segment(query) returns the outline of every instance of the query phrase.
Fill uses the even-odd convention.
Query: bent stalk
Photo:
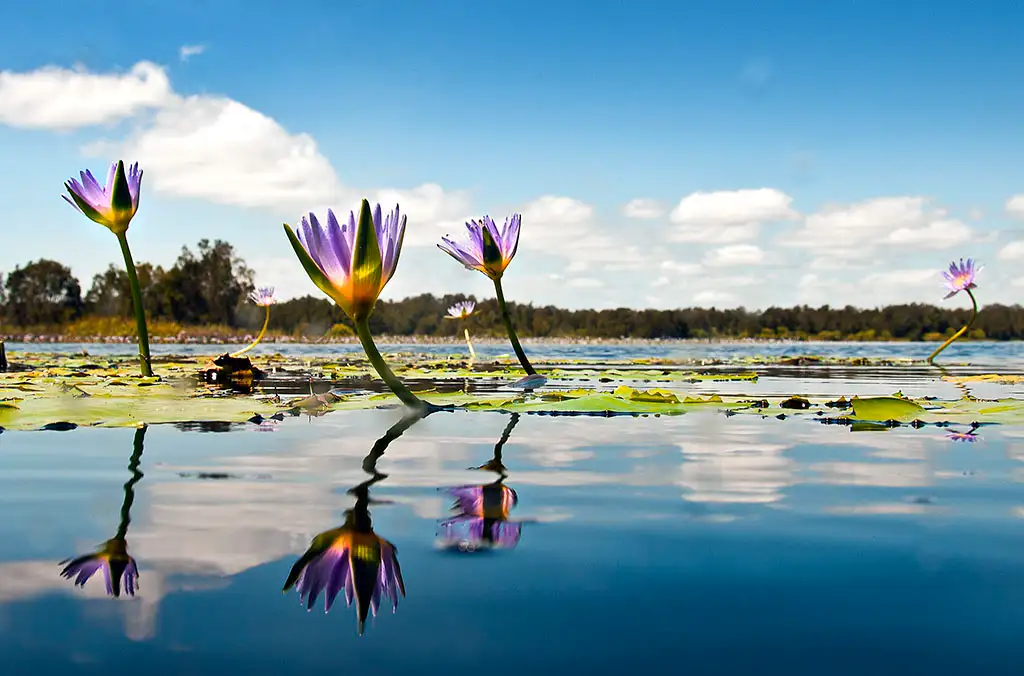
[[[504,324],[514,351],[524,369],[528,375],[536,375],[537,372],[529,361],[522,347],[516,334],[508,308],[503,293],[500,277],[494,280],[494,282],[498,303]]]
[[[356,331],[363,348],[370,362],[381,378],[396,396],[405,404],[411,408],[418,409],[428,408],[429,404],[418,398],[399,380],[391,370],[376,347],[369,329],[368,319],[354,320]]]
[[[471,358],[471,360],[475,360],[476,354],[473,346],[470,339],[470,335],[467,327],[464,328],[464,333],[467,345]]]
[[[133,307],[137,325],[138,341],[142,377],[152,376],[152,370],[147,325],[140,287],[134,262],[125,233],[118,233],[117,237],[121,248],[125,263],[132,297]]]
[[[972,300],[972,314],[970,319],[967,324],[949,338],[932,353],[927,359],[927,363],[932,364],[935,357],[941,353],[945,349],[969,330],[977,318],[978,312],[977,302],[971,290],[966,288],[966,292]]]
[[[261,330],[254,340],[247,346],[240,350],[230,354],[231,357],[237,357],[249,351],[259,343],[265,334],[269,325],[270,313],[270,306],[267,304],[265,319]]]

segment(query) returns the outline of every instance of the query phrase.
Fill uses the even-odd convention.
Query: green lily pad
[[[923,407],[911,401],[897,397],[873,397],[871,398],[853,398],[851,402],[855,418],[871,421],[885,421],[894,420],[903,422],[913,420],[925,412]]]

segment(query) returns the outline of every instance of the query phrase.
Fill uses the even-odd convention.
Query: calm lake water
[[[352,411],[233,426],[221,434],[160,424],[140,430],[83,428],[67,432],[3,432],[0,447],[0,674],[108,674],[113,667],[145,674],[307,674],[312,669],[399,674],[477,670],[492,674],[631,673],[638,670],[693,674],[1020,674],[1024,657],[1024,427],[982,426],[973,443],[953,441],[952,427],[859,432],[798,417],[783,420],[706,412],[673,417],[578,418],[479,412],[437,413],[402,430],[399,410]],[[136,596],[107,597],[101,571],[79,588],[60,575],[65,559],[89,554],[109,540],[124,544],[140,571]],[[941,388],[933,376],[875,370],[815,380],[807,373],[762,379],[762,387],[778,390],[866,389],[882,395],[896,387]],[[291,571],[319,534],[330,532],[331,542],[351,545],[352,606],[346,605],[345,566],[308,568],[298,587],[322,586],[310,611],[295,588],[281,593]],[[372,606],[374,582],[383,592],[397,591],[397,611],[385,592],[359,634],[358,608]],[[338,597],[327,614],[323,604],[332,587]]]
[[[718,343],[714,342],[666,341],[660,343],[627,345],[605,344],[564,344],[524,341],[529,353],[535,359],[623,360],[633,358],[661,358],[685,360],[704,359],[730,360],[753,356],[770,357],[801,355],[815,355],[829,357],[865,357],[911,359],[926,359],[939,344],[930,342],[777,342]],[[1024,367],[1024,341],[992,342],[957,342],[943,353],[944,362],[999,365],[1008,363]],[[83,349],[94,355],[138,355],[134,344],[32,343],[9,343],[8,351],[80,353]],[[264,355],[280,352],[285,355],[312,356],[348,354],[362,356],[362,348],[357,344],[281,344],[260,344],[249,354]],[[378,344],[382,352],[402,352],[442,356],[467,353],[464,344],[382,343]],[[153,344],[153,355],[218,355],[241,346],[207,344]],[[474,347],[479,357],[513,356],[507,343],[475,343]]]

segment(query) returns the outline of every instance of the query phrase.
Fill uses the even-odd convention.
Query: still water
[[[428,674],[475,670],[491,674],[634,673],[638,670],[692,674],[1021,674],[1024,653],[1024,428],[983,426],[973,442],[954,442],[950,429],[931,427],[861,432],[800,418],[778,419],[701,413],[672,417],[575,418],[476,412],[438,413],[404,428],[398,410],[370,410],[238,425],[220,434],[160,425],[139,430],[86,428],[65,432],[5,432],[0,437],[0,670],[4,675],[110,673],[113,668],[147,674],[303,674],[316,667],[341,673]],[[138,592],[108,598],[101,570],[80,587],[60,576],[66,559],[88,555],[106,542],[135,558]],[[318,592],[309,611],[300,592]],[[303,579],[283,593],[293,569]]]
[[[595,344],[569,344],[524,340],[531,358],[537,360],[585,359],[591,361],[649,358],[680,360],[739,360],[750,357],[778,357],[800,355],[816,355],[826,357],[906,359],[925,360],[939,344],[935,342],[740,342],[668,341],[632,344],[599,343]],[[955,343],[943,353],[943,361],[950,363],[968,362],[975,365],[1014,365],[1024,368],[1024,341],[976,341]],[[134,344],[98,343],[8,343],[7,351],[73,354],[84,351],[99,356],[137,356],[137,348]],[[333,344],[297,343],[259,344],[250,352],[251,356],[268,355],[278,352],[287,356],[320,357],[331,355],[362,356],[362,348],[356,343]],[[465,344],[389,343],[378,341],[381,352],[415,353],[432,356],[466,355]],[[152,355],[217,355],[242,347],[222,344],[153,344]],[[474,338],[476,353],[485,360],[500,356],[513,357],[507,342],[479,342]]]

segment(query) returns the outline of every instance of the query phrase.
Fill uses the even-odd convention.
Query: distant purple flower
[[[65,200],[88,218],[108,228],[116,234],[123,234],[127,229],[139,206],[140,191],[143,172],[138,167],[138,163],[132,164],[126,171],[123,161],[118,161],[111,164],[105,184],[101,185],[88,169],[80,173],[81,181],[72,178],[64,184],[69,195],[62,196]]]
[[[274,295],[275,287],[260,287],[249,294],[249,298],[256,306],[268,307],[276,302]]]
[[[490,216],[484,216],[481,221],[471,220],[466,223],[468,238],[467,243],[457,243],[448,236],[444,236],[438,247],[450,255],[469,269],[479,270],[492,279],[499,279],[517,251],[521,218],[520,214],[514,214],[507,219],[500,231]]]
[[[471,315],[474,311],[476,306],[475,302],[471,300],[457,302],[447,309],[448,317],[455,319],[464,319]]]
[[[945,286],[949,291],[943,299],[948,299],[960,292],[970,290],[976,288],[975,279],[977,273],[981,271],[984,266],[977,266],[973,259],[968,258],[966,262],[961,258],[959,264],[955,261],[950,263],[948,272],[942,272],[945,282]]]
[[[359,215],[351,211],[346,222],[339,222],[332,209],[327,211],[326,225],[322,225],[313,213],[303,216],[292,244],[311,279],[351,317],[368,317],[381,292],[396,270],[404,237],[407,217],[400,213],[398,205],[384,217],[379,203],[371,210],[368,202],[363,200]],[[293,236],[292,230],[286,225],[289,236]]]
[[[122,582],[125,593],[130,596],[134,596],[139,576],[137,565],[134,559],[128,555],[126,541],[116,537],[106,542],[99,551],[73,559],[67,559],[59,563],[64,566],[60,575],[68,580],[74,578],[74,586],[83,586],[98,571],[102,570],[106,587],[106,593],[116,598],[120,596]]]
[[[954,442],[960,442],[973,443],[981,439],[973,432],[947,431],[947,438]]]
[[[405,589],[395,547],[372,531],[357,531],[350,523],[323,533],[314,538],[309,549],[293,566],[284,587],[284,591],[296,586],[302,603],[311,610],[321,592],[325,594],[325,612],[329,611],[340,591],[344,588],[346,603],[350,607],[355,599],[359,635],[363,633],[366,618],[370,614],[376,616],[383,596],[391,599],[393,612],[397,610],[399,593],[405,597]]]
[[[441,522],[447,544],[465,550],[475,550],[485,548],[515,548],[521,537],[522,523],[509,520],[509,512],[519,503],[515,490],[499,482],[480,486],[466,486],[447,490],[456,500],[453,508],[458,514]]]

